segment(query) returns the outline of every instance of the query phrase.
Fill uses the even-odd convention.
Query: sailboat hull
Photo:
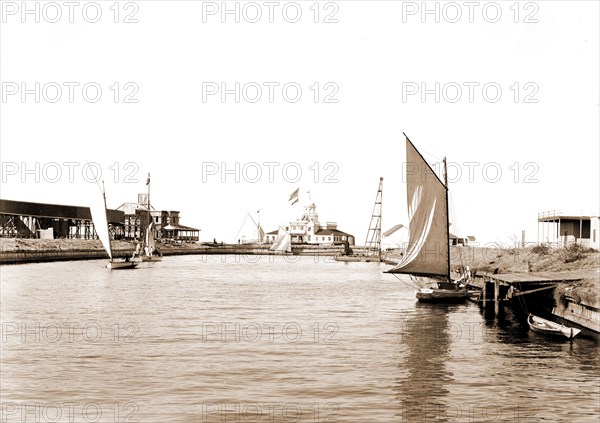
[[[356,256],[336,256],[335,259],[336,261],[345,262],[382,262],[382,260],[378,257]]]
[[[582,331],[579,329],[565,326],[549,320],[544,319],[540,317],[529,314],[528,319],[528,323],[532,331],[549,335],[561,337],[565,337],[571,339],[578,335]]]
[[[145,262],[155,262],[162,261],[163,259],[163,257],[158,255],[148,256],[144,255],[143,257],[142,255],[142,261]]]
[[[457,283],[445,281],[437,281],[433,287],[417,289],[416,297],[419,301],[426,302],[461,302],[467,300],[470,294],[466,286],[457,284]]]
[[[419,301],[424,302],[461,302],[466,301],[469,297],[469,293],[467,289],[458,289],[422,288],[416,292],[416,297]]]
[[[136,267],[139,263],[138,261],[133,261],[119,260],[114,260],[109,261],[109,262],[106,266],[107,268],[115,270],[118,269],[131,269]]]

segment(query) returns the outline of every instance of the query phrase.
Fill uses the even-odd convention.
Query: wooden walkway
[[[544,272],[519,272],[496,274],[486,273],[480,274],[485,278],[498,281],[510,285],[518,283],[521,284],[533,283],[538,284],[553,284],[567,282],[574,282],[590,278],[598,280],[600,279],[600,273],[597,271],[592,271],[587,270],[583,271]]]
[[[488,285],[493,287],[493,292],[494,312],[498,314],[500,301],[515,297],[526,295],[541,291],[553,289],[560,283],[571,283],[580,281],[586,279],[591,279],[600,281],[600,272],[586,270],[583,271],[541,272],[515,272],[498,274],[488,273],[477,274],[474,280],[470,285],[477,287],[482,290],[477,301],[481,301],[484,308],[487,299]],[[501,286],[504,286],[504,294],[501,295]],[[508,293],[506,287],[510,287]]]

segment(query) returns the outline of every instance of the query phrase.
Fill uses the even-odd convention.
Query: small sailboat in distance
[[[145,232],[144,241],[144,245],[141,251],[141,257],[142,261],[146,262],[153,261],[162,261],[163,256],[160,252],[156,247],[154,236],[154,222],[151,214],[150,193],[150,173],[149,173],[146,181],[147,191],[147,196],[146,203],[147,209],[148,225]]]
[[[469,294],[466,284],[451,280],[450,271],[449,225],[447,175],[444,175],[445,183],[441,180],[405,134],[406,139],[406,162],[405,166],[407,187],[407,201],[409,222],[409,240],[407,248],[399,263],[385,273],[393,273],[408,274],[420,287],[415,295],[419,301],[440,302],[456,302],[468,300]],[[446,162],[444,158],[444,171]]]
[[[163,256],[160,252],[156,247],[154,236],[154,223],[151,221],[146,230],[145,238],[144,243],[145,245],[143,249],[142,261],[162,261]]]
[[[270,248],[273,252],[274,251],[281,253],[292,253],[291,242],[291,233],[287,231],[287,230],[280,226],[278,233],[278,237]]]
[[[113,255],[110,237],[105,193],[104,182],[102,182],[102,189],[101,187],[102,198],[92,202],[90,210],[96,233],[109,257],[109,262],[105,267],[112,269],[129,269],[134,268],[140,263],[129,259],[129,257],[123,258],[115,258]]]

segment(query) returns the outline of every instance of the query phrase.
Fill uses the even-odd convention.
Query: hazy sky
[[[2,1],[0,37],[2,199],[87,205],[98,192],[92,172],[99,169],[106,184],[108,206],[112,209],[144,192],[147,172],[151,173],[151,201],[157,209],[180,210],[182,224],[201,228],[201,240],[233,240],[247,212],[259,217],[266,232],[298,216],[298,208],[288,204],[289,195],[298,187],[305,203],[309,189],[322,221],[337,221],[340,229],[354,234],[359,244],[365,240],[379,178],[384,176],[383,229],[407,221],[403,172],[405,132],[431,163],[448,157],[454,231],[477,237],[478,241],[509,243],[525,229],[528,242],[537,240],[537,213],[553,209],[594,211],[600,209],[599,164],[599,3],[595,1],[479,2],[426,2],[381,1],[215,2],[188,1],[26,2]]]

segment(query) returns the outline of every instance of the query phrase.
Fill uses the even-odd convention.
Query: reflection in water
[[[36,415],[19,413],[38,403],[47,408],[61,404],[64,421],[69,421],[65,403],[79,403],[74,421],[95,421],[94,406],[103,407],[100,423],[120,421],[167,422],[363,422],[431,422],[597,421],[598,413],[598,342],[583,338],[561,343],[529,332],[525,321],[507,308],[502,318],[487,318],[475,304],[435,305],[417,303],[413,291],[383,272],[385,266],[374,263],[332,263],[306,256],[293,263],[280,258],[253,256],[254,262],[230,256],[179,256],[130,271],[108,271],[101,260],[3,266],[0,274],[2,335],[0,377],[3,407],[0,422],[36,421]],[[38,421],[52,421],[54,415],[42,414]],[[79,328],[72,338],[68,327]]]
[[[400,347],[405,353],[405,358],[399,365],[400,371],[406,376],[398,378],[394,390],[398,393],[397,398],[401,405],[402,412],[401,417],[402,421],[439,421],[440,417],[445,415],[448,408],[448,398],[450,393],[446,384],[451,381],[453,376],[446,366],[446,362],[451,359],[450,352],[451,337],[447,315],[451,306],[422,303],[416,302],[415,307],[415,312],[402,322],[402,339]]]

